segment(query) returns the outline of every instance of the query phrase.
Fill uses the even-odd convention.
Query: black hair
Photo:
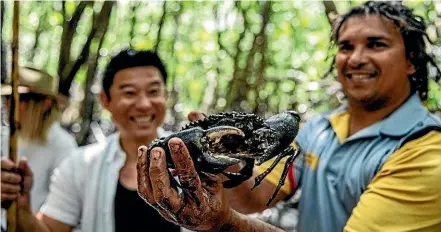
[[[144,66],[152,66],[158,69],[165,84],[167,79],[167,74],[165,66],[156,52],[148,51],[140,51],[129,48],[130,49],[124,49],[114,56],[111,59],[105,70],[105,72],[102,81],[102,86],[103,90],[108,98],[110,99],[110,88],[113,83],[114,76],[117,72],[128,68]]]
[[[434,60],[426,51],[425,38],[429,43],[433,43],[428,36],[426,32],[426,24],[423,18],[414,14],[411,9],[399,2],[377,1],[369,1],[364,4],[353,8],[347,13],[340,17],[336,22],[332,33],[331,42],[334,47],[336,45],[339,37],[339,31],[343,24],[351,17],[363,15],[377,15],[382,16],[392,21],[399,29],[404,41],[406,57],[414,66],[415,72],[408,77],[411,85],[411,92],[413,93],[417,92],[421,100],[426,100],[427,98],[429,74],[428,65],[431,64],[436,72],[433,78],[436,82],[441,78],[441,72]],[[329,70],[325,75],[325,76],[331,73],[334,68],[335,62],[335,57]]]

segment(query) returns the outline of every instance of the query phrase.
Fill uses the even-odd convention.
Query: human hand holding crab
[[[289,146],[297,134],[299,117],[295,112],[285,112],[264,120],[252,114],[236,113],[232,112],[212,115],[204,119],[191,123],[180,131],[168,137],[156,140],[147,147],[140,148],[140,155],[138,161],[138,192],[143,199],[158,210],[163,217],[173,222],[194,230],[217,230],[226,224],[220,222],[231,221],[237,214],[228,205],[223,194],[223,187],[235,187],[252,176],[252,170],[254,163],[258,165],[276,156],[275,162],[269,169],[256,178],[254,187],[260,184],[263,179],[283,157],[290,156],[289,160],[293,161],[297,156],[299,152]],[[225,169],[242,161],[246,162],[246,166],[237,173],[226,172]],[[179,183],[174,184],[168,168],[173,168],[179,179]],[[220,176],[215,175],[221,173],[230,179],[222,183]],[[286,176],[286,172],[270,201],[280,188]],[[287,162],[285,169],[287,171],[290,162]]]

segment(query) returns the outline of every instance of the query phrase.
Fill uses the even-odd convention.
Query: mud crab
[[[202,175],[206,173],[218,174],[221,173],[229,179],[223,183],[224,187],[229,188],[235,187],[248,179],[252,176],[254,165],[260,165],[264,162],[276,157],[275,160],[267,170],[255,178],[253,189],[258,186],[265,177],[270,173],[283,157],[289,156],[279,183],[267,204],[269,205],[283,184],[288,172],[289,165],[293,162],[299,154],[299,150],[294,149],[291,145],[296,136],[298,131],[300,119],[299,115],[294,111],[287,111],[270,117],[265,120],[256,115],[247,113],[233,112],[213,114],[201,120],[192,122],[181,129],[180,131],[165,137],[154,140],[148,147],[148,154],[155,147],[160,146],[166,151],[168,168],[173,168],[173,163],[170,156],[170,151],[167,144],[171,138],[177,137],[183,140],[192,157],[196,170]],[[241,162],[242,161],[246,162],[244,166],[238,173],[228,172],[224,171],[228,167]]]

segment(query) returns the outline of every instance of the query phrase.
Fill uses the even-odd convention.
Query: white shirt
[[[62,161],[65,158],[72,153],[78,147],[75,139],[56,122],[49,128],[47,141],[45,144],[31,143],[27,143],[20,140],[17,141],[17,159],[24,157],[28,157],[28,163],[33,173],[34,179],[31,191],[31,207],[34,212],[38,212],[40,208],[46,199],[47,195],[49,194],[50,178],[54,170]],[[2,128],[2,156],[7,157],[8,155],[9,133],[8,128]],[[2,210],[2,221],[5,221],[5,210]]]
[[[50,188],[50,193],[46,202],[41,209],[41,212],[54,219],[66,224],[74,227],[76,231],[99,232],[110,232],[114,231],[114,201],[119,173],[125,162],[126,156],[119,143],[119,134],[117,133],[109,136],[105,141],[79,148],[78,152],[64,160],[62,164],[56,169],[52,178],[52,184]],[[158,131],[160,137],[166,136],[162,131]]]
[[[54,123],[49,130],[47,143],[43,145],[34,143],[25,143],[21,141],[18,141],[18,153],[17,151],[18,158],[27,156],[30,168],[33,172],[34,179],[31,191],[31,206],[34,212],[37,212],[43,204],[49,192],[50,179],[55,168],[61,163],[64,158],[73,153],[78,146],[74,138],[57,123]]]
[[[75,139],[56,122],[49,128],[47,142],[43,144],[37,143],[31,143],[25,142],[19,139],[17,142],[17,157],[18,161],[22,157],[27,157],[29,166],[33,172],[34,180],[31,192],[31,198],[32,200],[31,205],[33,212],[38,212],[39,209],[44,202],[49,192],[50,178],[55,168],[60,164],[62,160],[70,154],[78,147]],[[2,132],[2,156],[8,157],[8,148],[9,132],[7,128],[2,128],[6,130]]]

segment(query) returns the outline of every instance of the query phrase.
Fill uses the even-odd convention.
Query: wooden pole
[[[18,109],[19,101],[18,87],[19,81],[19,49],[18,51],[19,43],[19,1],[14,1],[13,12],[13,26],[12,49],[12,72],[11,77],[12,97],[10,105],[9,120],[10,129],[9,146],[9,157],[13,162],[17,162],[17,130],[19,127],[19,113]],[[15,232],[17,227],[17,215],[16,202],[12,202],[11,206],[8,208],[7,215],[7,232]]]

